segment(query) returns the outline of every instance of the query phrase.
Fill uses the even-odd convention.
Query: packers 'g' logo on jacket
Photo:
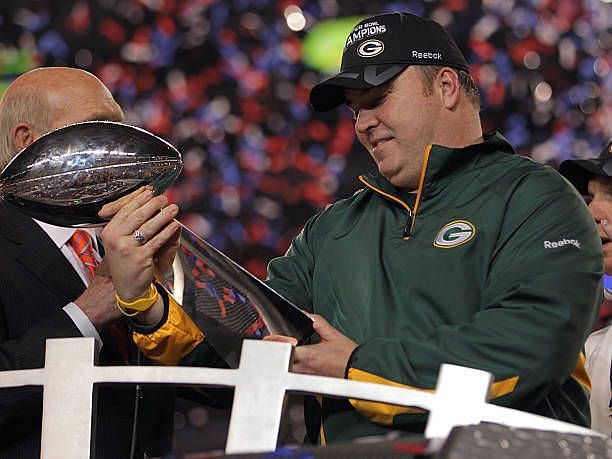
[[[447,224],[439,230],[433,242],[433,246],[441,248],[452,248],[466,243],[473,239],[476,233],[476,230],[473,224],[465,220],[457,220]]]

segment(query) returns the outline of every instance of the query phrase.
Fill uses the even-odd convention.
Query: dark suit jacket
[[[81,279],[44,231],[32,220],[0,200],[0,370],[39,368],[44,365],[45,343],[47,338],[81,336],[80,332],[62,308],[81,294],[84,289]],[[0,389],[0,458],[33,458],[39,456],[42,406],[42,387],[37,387]],[[129,458],[135,395],[135,385],[101,386],[98,390],[95,453],[97,459]],[[140,404],[138,446],[137,451],[145,451],[150,455],[160,455],[169,450],[171,441],[174,395],[173,390],[144,386],[143,397]],[[99,365],[118,365],[122,363],[113,339],[102,331],[103,346],[99,358]],[[137,350],[132,345],[131,360],[135,360]]]

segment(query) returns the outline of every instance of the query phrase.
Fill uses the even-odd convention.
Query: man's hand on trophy
[[[150,308],[156,304],[161,304],[161,299],[152,283],[154,277],[157,273],[168,269],[178,245],[178,234],[181,226],[174,218],[178,212],[178,206],[173,204],[169,205],[166,196],[153,196],[151,189],[145,189],[128,202],[123,204],[102,231],[101,236],[105,249],[105,259],[108,264],[116,291],[117,301],[124,314],[135,315]],[[156,263],[165,265],[160,267]]]
[[[319,343],[297,346],[297,339],[288,336],[278,335],[270,335],[262,338],[267,341],[283,342],[288,343],[295,347],[292,358],[291,371],[298,373],[344,378],[347,364],[353,351],[359,345],[335,328],[321,316],[317,314],[307,314],[313,321],[313,328],[320,338]]]
[[[120,198],[116,200],[106,204],[102,207],[98,213],[98,216],[104,219],[109,220],[125,205],[131,201],[146,190],[153,190],[153,187],[150,185],[145,185]]]
[[[179,230],[175,232],[171,238],[158,250],[153,259],[154,267],[154,274],[157,279],[163,279],[168,273],[173,263],[179,244],[181,231],[179,226]],[[146,185],[119,199],[104,205],[98,214],[101,218],[110,220],[120,209],[144,192],[153,190],[152,185]]]
[[[163,245],[156,253],[153,260],[155,272],[155,278],[161,281],[165,278],[171,268],[175,258],[177,250],[180,244],[181,227],[179,223],[178,228],[170,238]]]

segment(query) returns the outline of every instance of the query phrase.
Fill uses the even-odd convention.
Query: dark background
[[[471,71],[481,90],[483,129],[502,131],[519,153],[555,167],[563,158],[596,156],[611,135],[611,20],[609,3],[602,0],[446,0],[442,1],[244,0],[178,0],[2,1],[0,8],[0,92],[20,73],[39,66],[65,65],[86,69],[101,78],[126,112],[126,122],[146,128],[174,144],[183,153],[184,171],[168,196],[182,207],[179,219],[259,277],[264,277],[266,262],[283,253],[306,219],[329,203],[353,193],[359,186],[356,175],[374,170],[367,152],[355,142],[350,112],[346,108],[323,114],[312,113],[307,103],[310,87],[324,75],[304,64],[301,44],[311,29],[325,19],[402,10],[433,18],[447,27],[470,62]],[[177,451],[190,451],[223,448],[227,420],[223,412],[182,404],[176,414]],[[287,412],[282,441],[299,443],[302,433],[299,407],[292,404]],[[305,30],[290,31],[283,13],[289,5],[300,6],[306,19]]]

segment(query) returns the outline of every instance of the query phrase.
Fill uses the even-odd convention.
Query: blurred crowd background
[[[184,172],[168,195],[181,206],[180,220],[259,277],[265,277],[265,266],[271,258],[283,253],[306,219],[335,200],[352,194],[359,186],[357,175],[374,169],[366,151],[355,141],[351,116],[346,108],[323,114],[313,113],[308,105],[308,92],[314,83],[336,67],[346,31],[333,33],[334,20],[348,18],[349,27],[365,15],[402,10],[436,19],[450,31],[471,64],[471,71],[481,90],[484,130],[500,130],[522,154],[555,167],[566,158],[596,156],[612,134],[612,57],[612,17],[610,0],[429,0],[390,1],[366,0],[60,0],[21,1],[3,0],[0,6],[0,92],[20,73],[39,66],[65,65],[86,69],[102,79],[126,112],[126,122],[149,130],[174,144],[183,154]],[[201,407],[177,413],[177,426],[200,426],[220,416]],[[187,430],[182,433],[187,450],[224,445],[221,437],[215,443]],[[299,434],[288,428],[287,441],[300,441]],[[331,54],[324,66],[316,56]],[[300,414],[291,414],[297,426]]]

